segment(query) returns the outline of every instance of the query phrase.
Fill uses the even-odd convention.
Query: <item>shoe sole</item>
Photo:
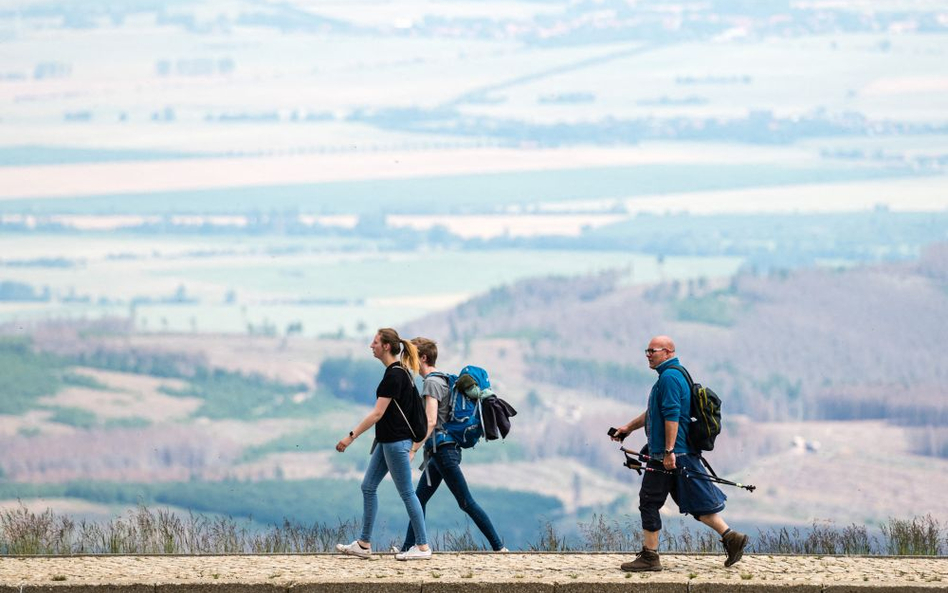
[[[401,561],[422,560],[430,560],[432,556],[412,556],[414,557],[397,558],[396,556],[396,560]]]
[[[656,572],[664,570],[660,565],[659,567],[637,568],[624,568],[620,566],[620,569],[626,572],[648,572],[652,571]]]
[[[351,551],[347,549],[341,549],[337,548],[337,552],[343,555],[348,556],[352,556],[358,558],[364,559],[368,559],[371,557],[371,553],[365,554],[366,555],[356,553]]]
[[[740,547],[736,553],[735,557],[733,559],[729,558],[725,561],[724,566],[726,567],[730,567],[732,566],[742,559],[744,550],[749,540],[749,536],[745,535],[742,540]]]

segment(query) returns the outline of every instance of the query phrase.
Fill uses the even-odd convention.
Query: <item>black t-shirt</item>
[[[392,398],[392,401],[375,427],[376,433],[376,438],[379,442],[386,443],[413,439],[411,429],[395,404],[396,400],[405,414],[408,418],[410,407],[413,403],[410,398],[415,397],[413,380],[408,372],[398,361],[387,367],[384,375],[377,389],[376,396]]]

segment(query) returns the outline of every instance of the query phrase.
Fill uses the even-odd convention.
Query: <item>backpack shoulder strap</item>
[[[414,430],[411,425],[411,423],[408,419],[401,407],[398,403],[397,399],[393,398],[392,401],[396,406],[399,412],[405,421],[406,425],[407,425],[412,436],[414,442],[419,442],[416,435]],[[408,376],[413,390],[415,389],[414,384],[414,378],[412,374],[409,370],[404,367],[399,366],[404,370]]]
[[[449,375],[443,372],[439,371],[434,371],[425,376],[425,380],[429,377],[438,377],[444,380],[447,385],[450,386],[450,379]]]
[[[671,365],[661,372],[663,373],[668,370],[673,369],[678,370],[684,377],[688,385],[688,392],[689,398],[693,399],[694,383],[688,371],[683,367],[679,365]],[[693,446],[687,430],[685,434],[686,445],[697,454],[712,475],[717,476],[711,467],[701,454],[701,450]],[[694,401],[690,401],[690,405],[694,405]]]
[[[399,366],[407,375],[409,379],[409,383],[413,391],[417,391],[417,387],[415,383],[415,377],[413,373],[409,370],[403,366],[399,365]]]
[[[392,401],[396,406],[401,415],[402,416],[412,435],[414,442],[418,442],[417,440],[417,436],[414,431],[412,427],[410,422],[399,404],[398,404],[397,400],[393,399]]]
[[[679,365],[671,365],[662,371],[662,373],[668,370],[674,369],[679,371],[685,378],[690,390],[692,390],[694,386],[694,383],[688,371],[683,367]]]

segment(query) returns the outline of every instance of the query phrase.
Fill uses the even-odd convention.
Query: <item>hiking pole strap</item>
[[[718,478],[718,476],[709,463],[699,452],[698,456],[704,466],[713,477]]]
[[[634,458],[626,452],[625,455],[625,460],[624,467],[631,469],[635,471],[641,476],[644,466],[640,460]]]

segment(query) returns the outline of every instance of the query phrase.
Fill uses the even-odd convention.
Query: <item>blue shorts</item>
[[[686,477],[690,474],[708,475],[697,455],[675,455],[678,468],[686,468],[689,472],[676,472],[672,474],[645,471],[640,492],[640,508],[643,528],[648,531],[657,531],[661,529],[661,519],[659,510],[664,504],[669,494],[683,514],[690,514],[696,518],[720,512],[725,508],[726,495],[711,481],[694,477]],[[649,461],[648,467],[656,469],[664,469],[661,462]]]

